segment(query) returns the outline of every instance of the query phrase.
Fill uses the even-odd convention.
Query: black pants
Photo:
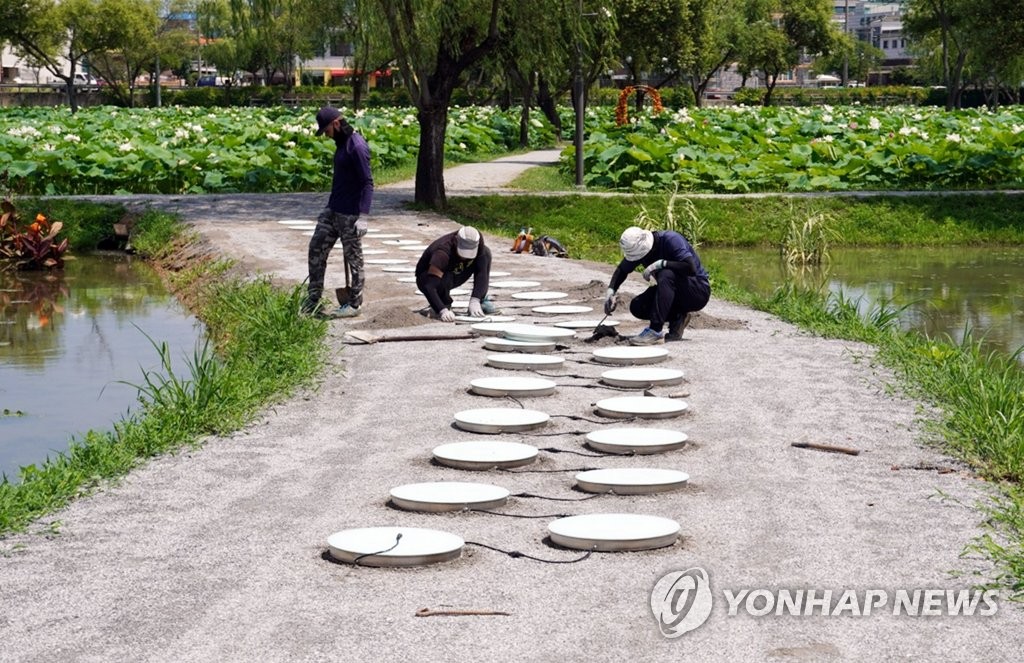
[[[471,276],[473,276],[473,272],[467,269],[457,273],[449,272],[445,272],[441,278],[436,290],[438,296],[441,300],[446,308],[450,309],[453,302],[451,295],[451,290],[459,287],[468,281]],[[422,292],[426,292],[426,275],[417,275],[417,288]]]
[[[650,329],[661,332],[665,323],[671,324],[683,318],[688,313],[704,309],[710,298],[710,286],[707,280],[694,276],[684,276],[668,268],[656,272],[656,283],[631,300],[629,308],[632,315],[640,320],[648,320]]]

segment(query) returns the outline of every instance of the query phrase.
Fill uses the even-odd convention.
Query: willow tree
[[[462,82],[467,71],[493,53],[500,44],[511,39],[515,31],[531,29],[532,20],[550,10],[550,3],[543,0],[368,0],[380,13],[374,12],[379,31],[388,38],[404,83],[418,112],[420,137],[415,184],[415,202],[437,209],[447,206],[443,173],[445,139],[452,93]]]

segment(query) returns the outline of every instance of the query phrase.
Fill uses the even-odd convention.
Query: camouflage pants
[[[318,217],[317,224],[309,243],[308,252],[308,294],[303,308],[307,311],[313,311],[322,299],[327,262],[331,251],[339,239],[351,274],[350,288],[351,292],[350,305],[356,308],[361,307],[364,282],[364,269],[361,239],[366,233],[365,229],[360,230],[355,226],[360,215],[346,215],[333,212],[329,208],[325,208]]]

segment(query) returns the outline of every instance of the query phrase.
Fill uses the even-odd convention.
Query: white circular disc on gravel
[[[675,430],[651,428],[607,428],[600,430],[592,431],[586,435],[587,445],[596,450],[616,454],[631,454],[644,455],[664,452],[681,448],[685,446],[689,437],[684,433]]]
[[[470,390],[474,393],[485,396],[499,397],[510,396],[516,397],[545,396],[554,393],[556,386],[555,382],[542,378],[520,377],[485,377],[472,380],[470,384]]]
[[[592,354],[595,361],[608,364],[629,365],[639,365],[656,363],[664,360],[669,354],[665,348],[653,347],[631,347],[615,347],[601,348],[594,350]]]
[[[511,276],[511,273],[506,271],[496,271],[492,270],[489,274],[490,278],[507,277]]]
[[[381,243],[390,246],[415,245],[422,245],[422,241],[414,239],[386,239]],[[383,238],[383,235],[378,235],[377,238]],[[395,237],[401,237],[399,235]]]
[[[648,419],[658,419],[674,417],[683,413],[688,407],[686,402],[677,399],[658,397],[635,396],[637,397],[617,397],[600,400],[596,404],[598,414],[614,418],[621,418],[638,417]]]
[[[471,330],[481,335],[485,336],[502,337],[506,328],[512,323],[504,322],[485,322],[478,318],[475,324],[471,325]]]
[[[586,313],[590,312],[594,309],[590,306],[578,305],[545,305],[532,308],[533,312],[546,315],[569,315]]]
[[[399,246],[397,250],[404,251],[424,251],[427,247],[427,245],[417,244],[412,244],[408,245]]]
[[[363,255],[381,255],[389,253],[384,249],[363,249],[362,251]],[[340,239],[339,242],[340,245]]]
[[[411,260],[396,258],[374,258],[365,260],[364,263],[378,265],[391,265],[408,264]]]
[[[564,363],[564,358],[556,356],[539,354],[531,354],[509,353],[488,355],[486,362],[487,365],[498,368],[516,370],[524,370],[547,369],[561,367]]]
[[[446,466],[466,470],[482,471],[499,468],[509,468],[527,465],[535,461],[538,455],[538,448],[523,443],[494,441],[483,441],[479,442],[459,442],[440,445],[434,448],[432,452],[433,458],[439,463]]]
[[[681,383],[683,378],[683,371],[676,369],[656,367],[635,367],[614,369],[603,372],[601,376],[601,382],[612,386],[641,388],[649,386],[662,386],[675,385]]]
[[[527,300],[548,300],[561,299],[569,296],[567,293],[555,291],[530,291],[526,292],[520,292],[511,294],[512,298]]]
[[[366,232],[368,233],[366,234],[372,234],[377,235],[382,232],[380,229],[376,228],[368,228]]]
[[[315,226],[316,222],[315,220],[293,219],[283,219],[277,221],[277,223],[288,226],[304,226],[308,225]]]
[[[404,283],[415,283],[417,280],[415,276],[405,276],[397,278],[397,282]]]
[[[636,514],[616,514],[589,514],[561,518],[550,523],[548,528],[552,542],[565,547],[583,550],[610,551],[631,551],[652,549],[673,545],[678,537],[681,528],[676,521],[661,517]]]
[[[492,281],[488,284],[490,289],[505,289],[528,288],[537,287],[541,285],[540,282],[529,280],[507,280],[503,281]]]
[[[554,352],[557,344],[553,341],[522,341],[504,338],[488,337],[484,339],[483,347],[486,349],[498,352],[522,352],[541,353]]]
[[[438,530],[410,527],[371,527],[338,531],[327,538],[330,555],[335,559],[343,562],[356,563],[367,566],[388,567],[419,566],[452,560],[460,557],[465,541],[459,536]],[[399,533],[401,538],[396,542]]]
[[[607,468],[581,472],[575,475],[576,485],[583,491],[593,493],[603,493],[612,492],[619,495],[633,495],[654,493],[675,490],[684,487],[689,478],[687,474],[676,470],[652,468]]]
[[[378,240],[393,239],[402,237],[402,234],[390,233],[379,233],[374,235],[372,239]]]
[[[575,331],[551,326],[538,325],[518,324],[513,323],[511,324],[506,324],[503,330],[503,336],[508,339],[512,340],[527,341],[549,341],[566,340],[575,337]]]
[[[550,323],[554,326],[568,329],[585,330],[590,330],[595,329],[599,324],[606,327],[613,328],[621,323],[616,320],[607,320],[602,321],[597,319],[588,319],[584,320],[569,320]]]
[[[501,315],[489,315],[482,318],[466,315],[456,315],[455,320],[456,323],[469,323],[473,324],[492,323],[506,323],[515,321],[515,316]]]
[[[411,265],[390,265],[382,267],[382,272],[397,273],[411,273],[415,272],[415,267]],[[399,262],[407,263],[409,260],[400,260]]]
[[[394,488],[390,492],[391,502],[398,508],[413,511],[440,512],[477,508],[488,509],[502,506],[507,502],[510,492],[506,489],[490,484],[448,481],[408,484]]]
[[[472,432],[495,434],[506,432],[519,432],[535,429],[547,423],[550,418],[548,414],[537,410],[514,408],[482,408],[459,411],[454,415],[456,426],[461,429]]]

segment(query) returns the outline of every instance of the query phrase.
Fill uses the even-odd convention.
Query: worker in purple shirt
[[[631,272],[641,265],[645,268],[642,274],[644,279],[653,282],[645,291],[630,301],[630,313],[636,318],[650,321],[640,334],[629,338],[632,345],[650,345],[679,340],[689,320],[689,313],[704,309],[710,298],[709,277],[693,247],[685,237],[674,231],[652,231],[632,226],[623,232],[620,239],[620,247],[624,257],[614,271],[607,291],[604,312],[610,315],[617,306],[617,291]],[[669,326],[667,334],[663,330],[665,323]]]
[[[370,151],[366,140],[350,126],[337,108],[323,107],[316,114],[317,127],[316,136],[324,135],[334,140],[333,175],[331,192],[326,208],[320,213],[308,249],[308,293],[301,310],[306,314],[334,318],[349,318],[358,316],[363,302],[364,270],[361,238],[367,233],[367,221],[360,216],[369,214],[373,192],[373,182],[370,163]],[[328,256],[340,237],[351,278],[348,302],[329,313],[325,313],[321,303]]]

